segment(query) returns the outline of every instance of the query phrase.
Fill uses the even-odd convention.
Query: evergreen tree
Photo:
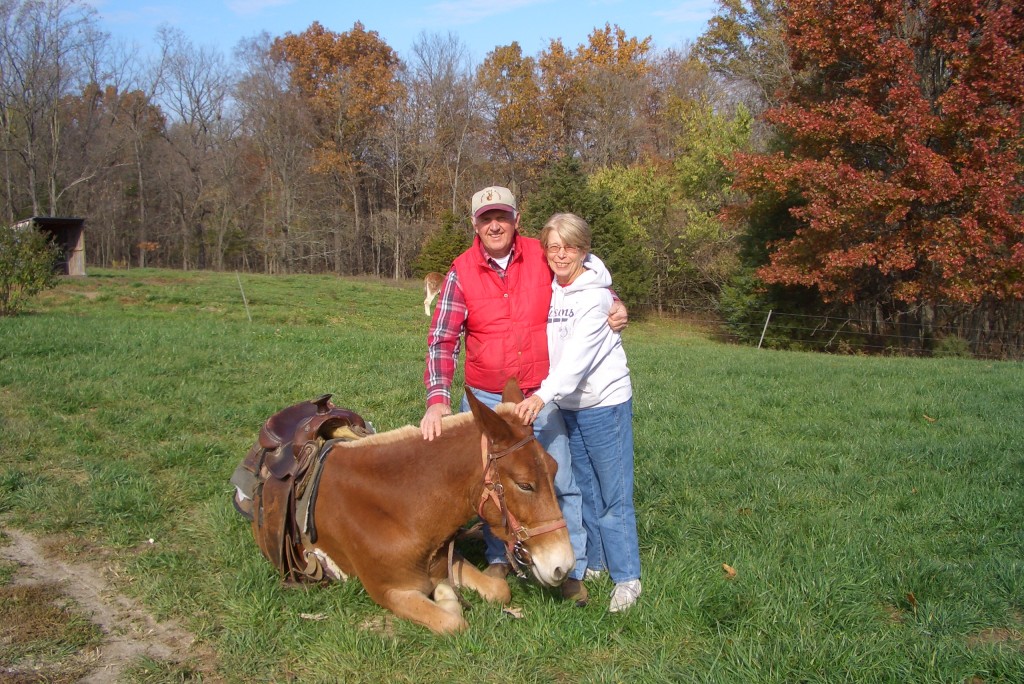
[[[578,160],[572,157],[565,157],[550,168],[539,184],[540,190],[526,198],[521,225],[524,234],[537,236],[551,215],[562,212],[576,213],[589,223],[592,233],[592,250],[611,270],[614,291],[628,306],[635,310],[638,305],[646,304],[649,293],[649,266],[640,242],[631,238],[628,223],[622,213],[615,206],[608,192],[590,186]]]
[[[442,226],[428,237],[420,253],[413,261],[413,274],[420,279],[430,272],[447,273],[454,259],[472,244],[472,232],[460,225],[460,220],[453,214],[449,212],[442,217]]]

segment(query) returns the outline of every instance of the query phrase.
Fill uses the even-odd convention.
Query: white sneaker
[[[621,612],[626,610],[634,604],[641,593],[641,581],[638,579],[616,584],[612,592],[609,608],[609,612]]]
[[[596,570],[588,568],[585,572],[583,579],[586,580],[597,580],[604,576],[604,572],[600,570]]]

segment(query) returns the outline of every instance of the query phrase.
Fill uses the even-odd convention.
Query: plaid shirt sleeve
[[[427,341],[428,345],[424,382],[427,392],[427,407],[439,403],[451,404],[450,389],[454,376],[468,309],[454,268],[448,273],[439,295]]]

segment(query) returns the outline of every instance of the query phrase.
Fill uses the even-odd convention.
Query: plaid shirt
[[[427,407],[438,403],[451,404],[450,388],[453,381],[468,311],[464,294],[458,280],[456,272],[453,267],[448,273],[440,291],[430,331],[428,335],[428,348],[424,381],[427,391]],[[480,248],[487,262],[503,280],[505,276],[505,269],[486,253],[481,244]],[[510,253],[508,264],[512,262],[514,254]]]

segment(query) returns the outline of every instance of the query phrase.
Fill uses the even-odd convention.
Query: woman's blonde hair
[[[552,231],[561,238],[565,246],[579,248],[586,253],[590,253],[592,235],[588,224],[584,219],[573,213],[556,213],[550,217],[540,233],[540,242],[546,249]]]

